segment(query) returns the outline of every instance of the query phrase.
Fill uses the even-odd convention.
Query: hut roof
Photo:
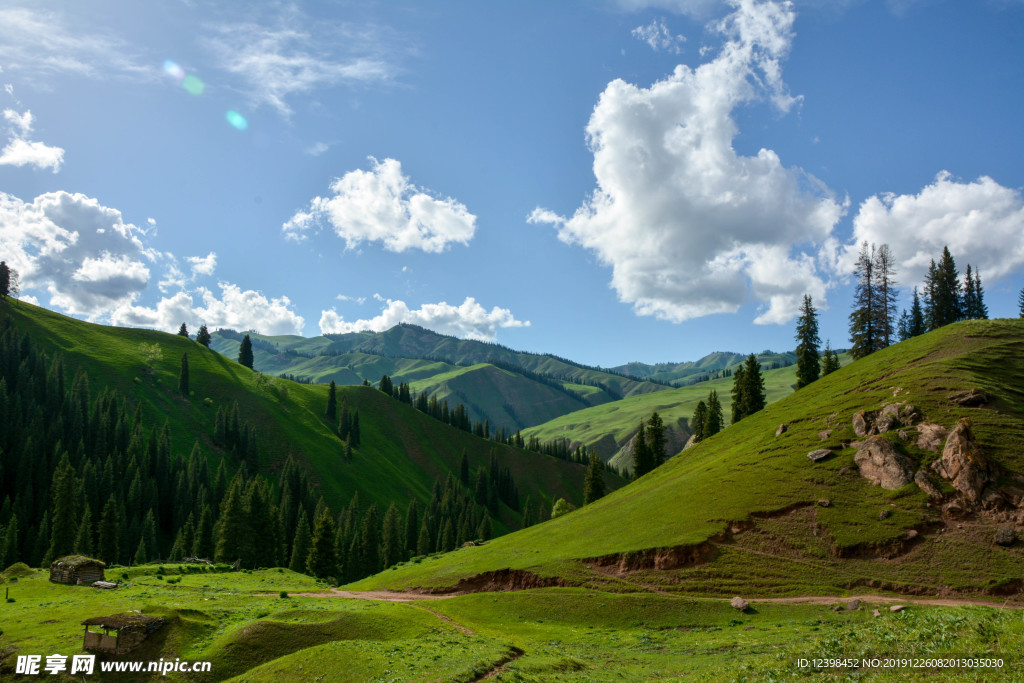
[[[118,630],[126,629],[133,630],[153,630],[165,624],[166,618],[146,615],[135,612],[127,612],[118,614],[90,618],[80,622],[86,626],[98,626],[105,629]]]
[[[71,555],[54,560],[51,566],[55,565],[76,568],[91,565],[95,565],[105,569],[106,564],[99,560],[81,555]]]

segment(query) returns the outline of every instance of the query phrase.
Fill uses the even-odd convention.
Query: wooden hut
[[[51,563],[50,572],[50,581],[75,585],[89,585],[96,581],[105,580],[104,571],[106,565],[98,560],[80,555],[73,555],[60,558]]]
[[[114,654],[123,654],[135,649],[154,632],[163,626],[167,621],[162,617],[149,616],[136,612],[118,614],[91,618],[81,622],[85,627],[83,650],[96,651]],[[103,633],[90,630],[90,627],[102,629]]]

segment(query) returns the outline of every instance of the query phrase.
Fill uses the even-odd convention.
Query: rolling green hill
[[[409,383],[417,393],[426,392],[452,404],[463,403],[474,421],[488,420],[492,428],[505,428],[512,432],[590,406],[668,389],[667,385],[630,378],[549,355],[515,351],[499,345],[473,340],[460,340],[412,325],[400,325],[380,333],[361,332],[312,338],[250,334],[254,346],[255,368],[266,373],[320,383],[356,384],[377,382],[387,373],[395,384]],[[232,330],[214,331],[211,347],[229,358],[236,358],[243,334]]]
[[[562,497],[581,502],[584,467],[492,442],[444,424],[367,386],[340,387],[338,399],[360,413],[362,442],[349,463],[342,456],[345,448],[324,416],[327,388],[323,385],[300,384],[254,372],[187,338],[150,330],[118,328],[82,322],[27,303],[9,300],[0,303],[0,316],[10,316],[13,324],[49,353],[60,352],[68,368],[88,371],[93,393],[104,387],[116,388],[158,425],[166,421],[171,429],[173,452],[183,458],[197,442],[214,470],[223,454],[212,440],[216,410],[237,403],[242,418],[257,428],[261,472],[274,473],[290,455],[309,470],[328,504],[339,510],[357,491],[364,505],[375,501],[383,510],[393,501],[403,506],[410,499],[429,500],[434,482],[458,471],[462,452],[466,452],[472,472],[488,465],[492,454],[510,470],[521,495],[540,501]],[[187,400],[176,391],[181,356],[188,353],[192,394]],[[502,504],[495,531],[518,527],[517,514]],[[615,486],[618,479],[608,475],[608,486]]]
[[[858,586],[885,587],[905,593],[1017,592],[1024,583],[1024,549],[993,544],[994,530],[1018,517],[1024,466],[1024,389],[1016,378],[1024,377],[1024,320],[965,321],[901,343],[846,366],[688,450],[645,477],[577,511],[475,548],[467,548],[363,580],[357,588],[466,587],[477,585],[549,585],[561,583],[634,589],[656,585],[662,590],[720,594],[738,590],[784,593],[845,590]],[[882,489],[860,476],[854,462],[852,415],[898,401],[915,405],[924,420],[952,429],[960,418],[969,418],[982,452],[1002,469],[996,485],[1004,501],[987,501],[990,511],[957,495],[947,482],[940,486],[946,502],[954,501],[966,513],[929,503],[929,496],[913,483],[894,490]],[[926,468],[938,455],[917,446],[913,427],[901,435],[896,430],[879,437],[891,441],[917,467]],[[956,391],[979,388],[995,397],[984,407],[964,407],[950,399]],[[817,464],[807,458],[808,452],[825,447],[834,455]],[[788,431],[776,436],[778,425],[788,424]]]
[[[633,362],[613,368],[611,370],[639,379],[645,379],[677,385],[689,384],[705,377],[711,379],[728,369],[733,369],[745,360],[746,355],[732,352],[715,352],[693,362],[647,364],[639,362]],[[776,353],[767,350],[755,355],[764,368],[781,367],[795,364],[797,358],[793,352]]]

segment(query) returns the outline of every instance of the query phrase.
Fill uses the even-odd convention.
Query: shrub
[[[281,591],[279,595],[280,599],[285,599],[289,598],[287,591]]]

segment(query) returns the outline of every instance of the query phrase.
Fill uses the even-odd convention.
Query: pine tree
[[[98,551],[99,559],[109,565],[117,562],[119,555],[119,540],[121,524],[121,520],[117,503],[112,493],[105,504],[101,517],[98,536]]]
[[[742,364],[735,369],[733,376],[734,381],[731,393],[731,420],[730,424],[735,424],[743,418],[747,414],[746,409],[746,400],[745,396],[746,386],[743,374],[746,367]]]
[[[232,563],[240,559],[244,565],[249,565],[252,544],[256,541],[251,535],[248,520],[248,516],[244,508],[243,497],[244,484],[240,475],[236,475],[232,481],[221,507],[221,514],[216,524],[217,530],[217,540],[214,555],[217,562]]]
[[[337,391],[335,382],[333,379],[329,385],[328,389],[327,402],[325,413],[325,417],[332,423],[336,421],[337,417],[337,400],[336,395]]]
[[[211,342],[211,336],[206,325],[204,323],[199,329],[195,340],[200,344],[206,347],[209,347]]]
[[[645,425],[642,419],[636,436],[633,451],[633,461],[634,465],[633,472],[634,479],[638,479],[653,469],[653,461],[648,446],[645,430]]]
[[[304,507],[300,506],[300,512],[296,523],[292,548],[289,565],[289,569],[298,573],[304,573],[306,570],[306,560],[309,554],[311,543],[311,533],[309,527],[307,514]]]
[[[980,279],[980,273],[979,268],[975,270],[974,288],[976,309],[977,319],[988,319],[989,315],[988,308],[984,301],[984,291]]]
[[[819,356],[818,347],[821,342],[818,331],[817,313],[812,304],[812,298],[805,293],[796,328],[797,384],[798,389],[803,387],[818,379],[820,375]]]
[[[252,343],[249,334],[246,334],[241,343],[239,349],[238,358],[238,362],[245,367],[252,369],[254,368],[254,357]]]
[[[706,439],[720,432],[724,425],[724,420],[723,409],[718,396],[717,390],[710,390],[707,401],[707,415],[703,429],[703,438]]]
[[[963,295],[961,301],[961,318],[971,320],[988,318],[988,312],[983,300],[983,291],[980,280],[980,275],[975,271],[972,275],[972,266],[968,264],[962,286]]]
[[[187,328],[186,323],[183,322],[180,327],[177,335],[186,337],[188,339],[189,335]]]
[[[894,278],[894,260],[888,245],[883,243],[875,252],[872,273],[875,280],[875,285],[874,289],[877,294],[876,321],[876,327],[878,334],[878,349],[892,345],[895,336],[893,322],[896,310],[897,290]]]
[[[54,472],[51,486],[52,508],[49,549],[46,555],[54,559],[70,554],[73,550],[78,529],[80,525],[78,495],[78,482],[66,451]]]
[[[857,282],[855,290],[854,309],[849,318],[849,326],[851,342],[851,354],[855,360],[864,357],[880,348],[879,333],[877,326],[880,306],[878,293],[875,288],[874,259],[874,246],[869,250],[866,240],[862,245],[854,272]]]
[[[10,293],[10,277],[11,271],[5,261],[0,261],[0,299],[5,299]]]
[[[926,289],[928,294],[927,307],[927,326],[930,331],[952,323],[960,319],[962,311],[961,292],[961,285],[955,262],[947,247],[944,247],[941,260],[930,268]]]
[[[182,355],[179,379],[179,391],[186,399],[190,393],[190,389],[189,382],[190,380],[188,358],[187,353]]]
[[[470,470],[467,453],[465,449],[462,448],[460,464],[460,481],[462,485],[468,487],[469,485]]]
[[[75,539],[74,546],[74,553],[90,557],[94,554],[93,535],[93,526],[91,509],[89,505],[86,505]]]
[[[589,462],[586,473],[584,484],[584,505],[588,504],[604,496],[605,494],[605,487],[603,477],[603,465],[601,460],[593,450],[589,451]]]
[[[826,341],[826,346],[822,361],[822,376],[827,375],[839,369],[840,365],[838,356],[835,351],[831,349],[830,341]]]
[[[419,522],[418,507],[415,499],[411,499],[407,511],[405,521],[405,552],[404,557],[407,558],[416,554],[417,546]]]
[[[708,413],[706,403],[702,400],[699,402],[691,419],[691,428],[693,432],[694,443],[698,443],[704,439],[704,428]]]
[[[402,560],[404,553],[404,541],[397,508],[392,502],[384,515],[381,551],[383,563],[382,568],[386,569]]]
[[[140,540],[133,558],[132,565],[139,565],[148,563],[150,558],[147,553],[145,540],[140,538]]]
[[[753,415],[765,407],[765,382],[761,375],[761,366],[757,356],[752,353],[746,357],[746,365],[743,369],[743,397],[744,403],[743,407],[746,413],[743,417]]]
[[[664,425],[663,421],[657,412],[653,412],[650,417],[647,424],[647,434],[648,448],[651,460],[651,465],[652,469],[657,467],[664,463],[667,457],[666,450],[666,441]]]
[[[335,528],[332,516],[327,508],[323,507],[317,515],[309,551],[306,562],[307,573],[318,578],[326,578],[330,576],[337,576],[338,563],[334,541],[335,533]]]

